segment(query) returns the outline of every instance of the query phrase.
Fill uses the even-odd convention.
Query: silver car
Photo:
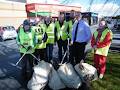
[[[12,39],[16,38],[17,34],[17,33],[14,27],[12,26],[4,26],[6,27],[2,27],[0,31],[0,40],[3,41],[8,39]]]

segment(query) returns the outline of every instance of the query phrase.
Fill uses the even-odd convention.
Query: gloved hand
[[[27,50],[31,50],[32,48],[32,46],[28,46]]]

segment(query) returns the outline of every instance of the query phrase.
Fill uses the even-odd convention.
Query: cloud
[[[86,10],[86,8],[82,5],[79,3],[71,3],[70,6],[74,6],[81,7],[81,12],[85,12]]]
[[[117,4],[109,3],[107,3],[104,7],[103,4],[95,4],[91,6],[91,10],[92,12],[96,12],[100,14],[101,15],[108,16],[112,16],[119,7]]]

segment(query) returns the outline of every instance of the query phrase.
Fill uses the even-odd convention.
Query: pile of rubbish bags
[[[73,67],[72,64],[68,63],[65,63],[61,65],[60,66],[58,69],[59,70],[55,70],[53,66],[51,66],[53,65],[44,61],[41,61],[37,64],[39,65],[34,66],[34,71],[33,75],[31,79],[28,83],[28,86],[27,84],[28,89],[33,90],[43,90],[47,84],[52,90],[58,90],[63,89],[67,87],[68,88],[72,88],[77,89],[82,85],[82,81],[83,82],[85,77],[88,76],[91,81],[94,80],[96,80],[98,78],[97,73],[96,67],[95,69],[92,65],[86,63],[82,63],[82,67],[84,68],[81,68],[79,64],[78,64]]]

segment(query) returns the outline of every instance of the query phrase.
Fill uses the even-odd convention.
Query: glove
[[[32,48],[32,46],[28,46],[27,50],[31,50]]]

